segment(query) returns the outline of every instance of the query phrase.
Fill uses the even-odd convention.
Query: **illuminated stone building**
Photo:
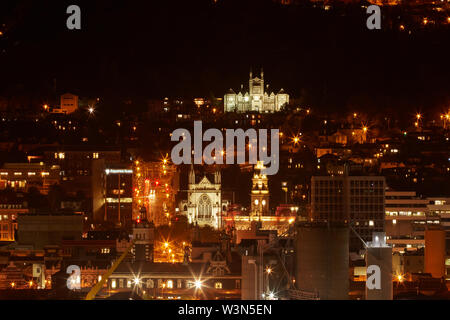
[[[252,179],[251,202],[251,216],[264,216],[268,214],[269,210],[269,196],[268,179],[266,175],[261,172],[264,168],[263,162],[259,161],[255,167],[254,174]]]
[[[282,106],[289,103],[289,96],[282,88],[277,94],[267,92],[269,85],[264,86],[264,72],[261,70],[260,78],[254,77],[252,72],[250,72],[249,79],[249,91],[243,93],[243,85],[241,85],[241,90],[237,94],[231,89],[224,95],[224,112],[248,112],[252,111],[259,112],[266,112],[264,113],[280,111]]]
[[[275,231],[279,235],[287,232],[294,222],[298,220],[297,214],[298,207],[286,205],[282,208],[280,206],[274,214],[271,213],[269,207],[269,194],[268,179],[267,175],[262,174],[261,171],[264,167],[263,163],[259,161],[254,169],[254,174],[252,178],[251,203],[250,211],[247,213],[241,210],[235,204],[224,219],[224,225],[228,228],[236,229],[236,243],[239,243],[241,239],[245,239],[249,237],[254,239],[259,237],[259,235],[269,230]]]
[[[192,165],[189,173],[188,192],[188,199],[181,202],[181,212],[187,216],[189,223],[194,223],[200,226],[208,225],[217,229],[222,225],[221,216],[223,211],[225,211],[228,205],[228,201],[222,201],[221,188],[221,174],[219,170],[214,173],[214,179],[212,183],[205,174],[198,183],[196,180],[196,174]]]

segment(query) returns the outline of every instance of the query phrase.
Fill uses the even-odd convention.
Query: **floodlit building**
[[[268,215],[269,211],[269,190],[268,179],[267,175],[263,174],[262,171],[265,167],[262,161],[258,161],[257,165],[254,168],[254,174],[252,179],[251,202],[251,216],[264,216]]]
[[[277,94],[267,92],[269,85],[264,83],[264,73],[262,69],[260,77],[253,77],[253,74],[250,70],[249,81],[249,91],[243,93],[243,85],[241,85],[241,89],[237,94],[231,89],[224,95],[224,112],[261,112],[270,113],[280,111],[283,106],[289,103],[289,96],[282,88]]]
[[[194,169],[192,165],[189,172],[188,193],[188,199],[181,201],[180,207],[183,214],[187,216],[189,223],[194,223],[200,226],[208,225],[217,229],[222,223],[222,211],[226,211],[228,204],[228,200],[222,200],[221,189],[221,175],[220,171],[215,171],[213,181],[212,183],[205,174],[198,183]]]

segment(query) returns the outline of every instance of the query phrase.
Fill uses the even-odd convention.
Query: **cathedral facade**
[[[289,95],[282,89],[276,94],[268,92],[269,85],[264,83],[264,73],[262,69],[260,78],[252,76],[254,75],[250,71],[249,80],[249,91],[243,93],[243,86],[241,86],[241,90],[236,94],[231,88],[224,96],[224,112],[248,112],[252,111],[257,112],[275,112],[280,111],[283,106],[289,103]]]
[[[180,206],[180,211],[187,216],[189,224],[190,223],[198,224],[198,226],[204,226],[208,225],[216,229],[220,228],[221,225],[222,211],[226,211],[228,205],[228,201],[223,201],[221,194],[221,175],[220,171],[215,171],[213,182],[210,181],[205,174],[197,183],[196,174],[192,165],[189,174],[188,188],[187,193],[188,193],[187,200],[182,200]]]

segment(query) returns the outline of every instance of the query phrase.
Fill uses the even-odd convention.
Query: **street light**
[[[194,285],[196,289],[201,289],[202,285],[202,282],[199,280],[195,280]]]

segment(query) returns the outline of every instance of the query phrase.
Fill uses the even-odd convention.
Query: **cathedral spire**
[[[221,184],[221,174],[220,170],[217,170],[214,175],[214,183],[217,184]]]
[[[195,184],[195,172],[193,164],[191,162],[191,165],[189,175],[189,184]]]

